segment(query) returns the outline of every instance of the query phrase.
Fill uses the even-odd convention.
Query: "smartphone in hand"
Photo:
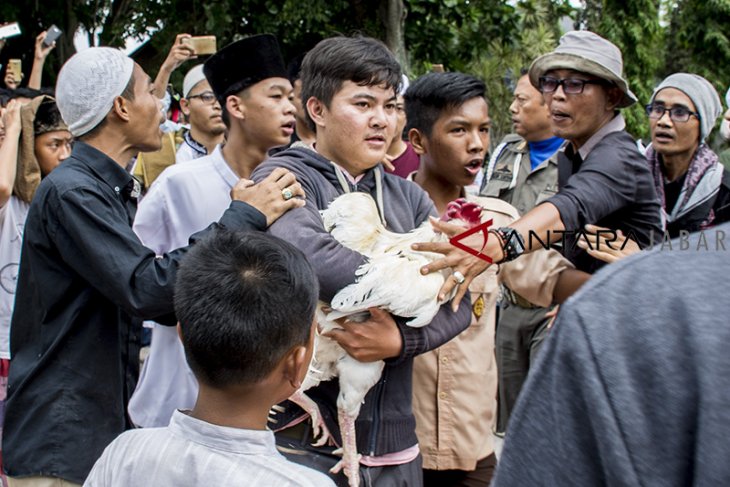
[[[0,39],[6,39],[21,34],[20,28],[17,22],[13,22],[5,25],[0,26]]]
[[[204,55],[213,54],[217,51],[216,44],[216,37],[212,35],[210,36],[203,36],[184,38],[181,42],[191,45],[196,55]]]
[[[43,41],[44,47],[48,47],[52,45],[62,34],[62,30],[55,25],[51,25],[46,32],[46,35]]]
[[[13,78],[16,82],[20,82],[22,79],[22,63],[20,59],[8,59],[7,73],[12,74]]]

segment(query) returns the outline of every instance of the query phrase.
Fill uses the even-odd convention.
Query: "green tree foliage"
[[[522,72],[526,72],[533,60],[555,48],[559,33],[557,18],[552,9],[556,5],[544,0],[526,0],[518,3],[514,15],[515,29],[510,37],[493,39],[470,66],[466,70],[486,81],[490,106],[490,116],[492,120],[491,141],[493,146],[499,143],[503,136],[511,132],[511,116],[509,109],[513,96],[514,87]]]
[[[514,7],[501,0],[410,0],[406,2],[407,16],[405,24],[405,42],[408,49],[413,73],[420,74],[430,69],[432,63],[443,64],[446,70],[457,71],[464,71],[488,51],[492,42],[505,43],[514,36],[517,30],[517,21]]]
[[[472,72],[487,81],[496,139],[510,129],[508,108],[513,84],[521,69],[526,68],[535,57],[554,48],[561,33],[559,20],[567,14],[575,15],[576,27],[591,29],[616,43],[623,51],[626,77],[641,103],[625,112],[629,130],[635,135],[645,137],[649,128],[640,106],[647,102],[655,83],[666,74],[677,71],[697,72],[711,80],[721,93],[730,79],[730,40],[727,29],[730,24],[730,0],[637,0],[630,2],[615,0],[583,0],[582,8],[575,10],[569,0],[522,0],[515,3],[501,0],[290,0],[45,0],[41,2],[0,2],[0,22],[18,21],[24,31],[23,35],[10,40],[0,54],[0,63],[5,64],[8,57],[22,57],[26,71],[31,68],[35,35],[52,24],[58,25],[65,33],[46,63],[45,84],[52,84],[61,65],[74,51],[71,33],[82,27],[88,32],[97,32],[100,45],[122,46],[126,39],[155,33],[135,58],[154,77],[177,33],[185,32],[195,35],[216,34],[220,47],[243,36],[264,32],[274,33],[280,40],[286,57],[292,57],[310,48],[320,39],[338,33],[348,34],[357,32],[387,40],[391,46],[398,47],[392,33],[397,30],[407,51],[398,55],[411,76],[423,74],[434,63],[443,64],[446,69]],[[660,1],[670,20],[666,26],[660,23]],[[179,84],[184,67],[173,78]],[[399,23],[389,18],[395,13],[400,16]]]
[[[675,72],[693,72],[703,76],[713,83],[720,94],[724,94],[730,82],[730,0],[680,0],[670,5],[670,22],[667,35],[666,49],[664,52],[665,62],[661,73],[662,77]]]
[[[659,0],[635,0],[628,2],[615,0],[587,1],[582,17],[587,28],[610,40],[620,48],[623,54],[624,74],[631,89],[640,101],[630,108],[622,110],[627,123],[627,130],[636,137],[646,138],[649,134],[649,125],[643,107],[649,101],[653,88],[657,84],[658,71],[662,64],[663,35],[659,20]]]

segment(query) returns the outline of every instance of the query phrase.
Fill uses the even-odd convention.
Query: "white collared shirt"
[[[157,486],[195,487],[200,486],[275,486],[328,487],[336,485],[327,476],[314,470],[288,461],[276,450],[274,434],[268,430],[250,430],[213,425],[176,410],[168,427],[140,429],[125,432],[109,445],[94,466],[84,485],[90,487],[140,486],[144,485]]]

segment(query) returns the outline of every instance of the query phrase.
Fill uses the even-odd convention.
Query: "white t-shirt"
[[[23,236],[23,231],[28,212],[29,205],[16,197],[12,195],[7,203],[0,209],[0,359],[10,359],[9,337],[10,325],[13,310]]]

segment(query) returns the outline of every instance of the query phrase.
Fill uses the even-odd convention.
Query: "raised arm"
[[[16,175],[18,154],[21,130],[20,113],[21,104],[16,100],[11,100],[2,112],[2,123],[4,127],[5,137],[0,146],[0,208],[6,205],[12,193]]]
[[[39,90],[41,89],[42,75],[43,70],[46,59],[50,52],[57,46],[55,41],[49,46],[45,46],[43,43],[46,37],[47,31],[43,31],[36,37],[35,46],[34,59],[30,76],[28,83],[28,87],[34,89]]]
[[[160,68],[154,82],[154,94],[159,98],[163,98],[172,72],[178,68],[183,63],[188,60],[196,58],[194,50],[190,45],[183,43],[183,39],[192,37],[188,34],[177,34],[175,41],[170,50],[167,57]]]

